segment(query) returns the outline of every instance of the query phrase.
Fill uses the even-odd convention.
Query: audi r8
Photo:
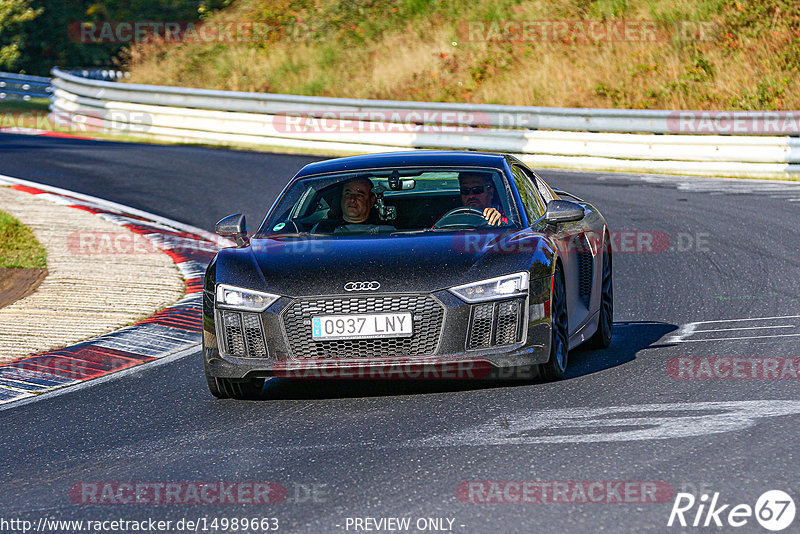
[[[418,151],[334,159],[305,165],[286,186],[255,233],[249,236],[243,215],[230,215],[217,223],[216,233],[236,241],[236,246],[220,249],[206,270],[203,298],[203,348],[205,373],[211,393],[219,398],[257,398],[267,378],[289,376],[369,378],[376,369],[456,365],[459,370],[481,365],[492,370],[533,370],[544,380],[560,380],[567,369],[569,350],[583,343],[603,348],[611,342],[613,317],[612,248],[606,221],[595,206],[573,195],[552,187],[522,162],[511,155],[472,152]]]

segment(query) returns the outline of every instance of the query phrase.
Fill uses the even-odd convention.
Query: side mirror
[[[215,233],[223,237],[234,237],[237,245],[240,248],[249,245],[249,240],[247,236],[246,223],[245,216],[242,214],[234,214],[226,217],[217,222],[215,228]]]
[[[585,215],[585,211],[582,206],[574,202],[563,200],[552,200],[547,204],[547,208],[544,217],[545,222],[552,224],[567,222],[579,221],[583,219]]]

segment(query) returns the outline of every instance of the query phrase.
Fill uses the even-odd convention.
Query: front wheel
[[[561,380],[567,368],[568,362],[568,318],[564,277],[560,265],[557,265],[553,277],[550,314],[551,321],[551,339],[549,360],[545,363],[540,365],[540,375],[545,381]]]
[[[612,258],[611,245],[607,236],[603,256],[603,265],[601,291],[601,300],[597,332],[588,340],[587,347],[603,349],[609,347],[612,339],[613,313],[613,291],[612,268]]]
[[[243,400],[253,400],[261,397],[264,379],[246,379],[238,380],[223,378],[218,378],[207,376],[207,382],[211,393],[216,397],[222,399],[229,398]]]

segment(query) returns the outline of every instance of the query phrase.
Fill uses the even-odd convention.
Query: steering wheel
[[[469,207],[461,206],[450,210],[437,220],[433,227],[435,229],[450,227],[456,227],[461,226],[469,228],[486,226],[490,223],[483,217],[483,213],[479,210]],[[480,218],[479,222],[476,218]]]

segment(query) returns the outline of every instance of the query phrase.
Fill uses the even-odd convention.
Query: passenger
[[[496,198],[496,193],[492,179],[491,174],[486,172],[471,171],[459,172],[459,180],[462,203],[465,207],[474,208],[481,212],[490,225],[495,226],[508,223],[507,218],[500,212],[501,207]]]
[[[312,228],[312,233],[329,233],[338,231],[356,231],[362,228],[347,225],[375,225],[377,217],[373,209],[377,199],[376,195],[372,192],[373,182],[364,176],[352,178],[343,183],[340,199],[341,213],[327,219],[323,219]]]

